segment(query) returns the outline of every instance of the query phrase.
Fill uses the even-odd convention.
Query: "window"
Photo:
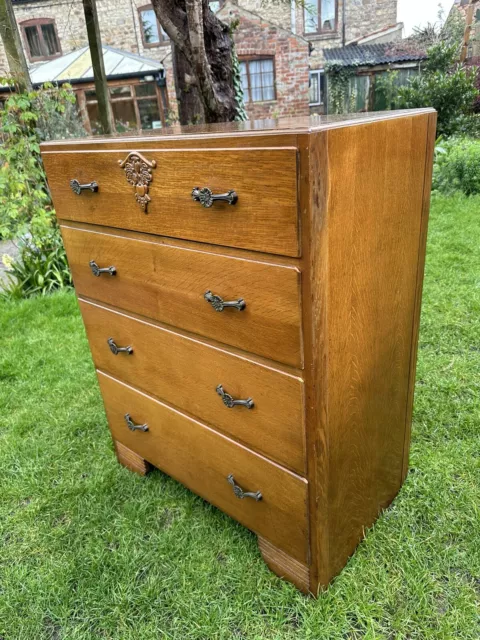
[[[123,84],[116,86],[109,86],[110,101],[117,131],[122,132],[134,130],[144,130],[162,128],[164,115],[161,113],[156,84],[152,82],[142,82],[135,84]],[[87,113],[92,133],[100,133],[99,125],[98,104],[95,89],[84,90]]]
[[[157,129],[162,127],[162,121],[160,117],[159,105],[157,97],[155,85],[151,83],[146,84],[140,84],[135,87],[135,93],[139,114],[140,130]]]
[[[158,21],[152,5],[146,5],[138,9],[142,34],[143,43],[145,47],[153,47],[169,41],[169,38]]]
[[[274,70],[274,58],[263,58],[259,59],[245,60],[240,62],[240,71],[242,83],[244,103],[275,100],[275,90],[274,81],[275,77]]]
[[[21,24],[21,29],[23,33],[25,46],[30,60],[33,61],[51,59],[61,55],[61,49],[56,30],[54,19],[36,19],[26,21]]]
[[[315,34],[335,31],[337,27],[337,8],[338,0],[306,0],[304,7],[304,32],[307,34]]]
[[[309,102],[310,106],[316,106],[324,104],[325,85],[325,78],[323,70],[311,70],[309,73]]]

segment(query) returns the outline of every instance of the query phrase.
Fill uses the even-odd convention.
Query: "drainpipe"
[[[139,55],[143,55],[143,46],[141,50],[140,45],[139,38],[137,29],[137,25],[135,17],[135,9],[136,9],[134,1],[135,0],[131,0],[132,21],[133,25],[133,29],[135,34],[135,38],[136,42],[137,52]],[[138,14],[137,12],[137,16],[138,18]],[[142,28],[141,26],[140,24],[140,28]]]
[[[348,0],[343,0],[342,5],[342,46],[345,47],[346,39],[346,1]]]

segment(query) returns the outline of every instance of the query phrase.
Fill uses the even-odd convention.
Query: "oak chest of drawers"
[[[43,144],[42,153],[93,357],[118,460],[134,471],[145,474],[153,464],[257,533],[264,561],[275,571],[305,591],[316,592],[342,568],[365,531],[397,494],[407,472],[418,332],[436,116],[432,109],[353,116],[220,125],[204,128],[172,129],[151,137],[91,139]]]

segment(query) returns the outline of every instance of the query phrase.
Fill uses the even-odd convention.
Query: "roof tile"
[[[349,45],[344,47],[328,48],[324,49],[323,52],[326,63],[348,67],[373,66],[383,64],[423,60],[427,58],[426,54],[395,50],[393,43],[381,43],[383,44]],[[398,49],[398,44],[394,44]]]

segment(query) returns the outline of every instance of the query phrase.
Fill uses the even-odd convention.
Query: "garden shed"
[[[411,76],[420,72],[421,62],[428,57],[424,52],[407,51],[397,44],[391,43],[378,44],[350,45],[343,47],[324,49],[325,69],[327,81],[327,112],[331,113],[338,110],[338,101],[345,102],[342,106],[348,112],[378,111],[386,108],[384,93],[375,91],[377,79],[391,70],[397,71],[395,82],[399,85],[405,84]]]

